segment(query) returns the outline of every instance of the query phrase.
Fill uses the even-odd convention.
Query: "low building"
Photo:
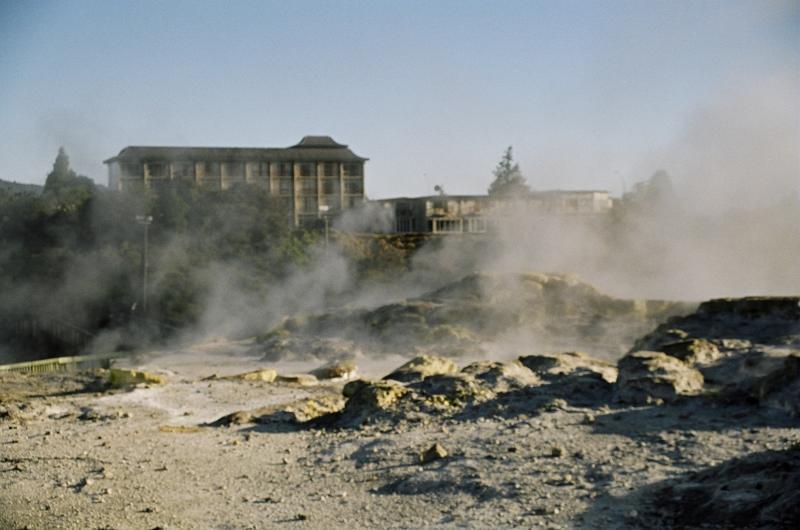
[[[598,190],[549,190],[530,193],[522,197],[500,198],[484,195],[439,195],[408,198],[394,198],[378,201],[382,207],[394,213],[394,231],[400,233],[427,233],[442,234],[465,233],[485,233],[507,220],[527,216],[591,216],[608,214],[614,206],[609,192]]]
[[[345,145],[336,142],[329,136],[306,136],[296,145],[286,148],[248,148],[127,146],[117,155],[104,161],[108,168],[109,189],[120,190],[155,189],[178,182],[190,184],[206,189],[225,190],[237,185],[255,185],[283,200],[296,227],[316,223],[321,216],[333,216],[342,211],[362,204],[364,200],[364,163],[369,159],[358,156]]]

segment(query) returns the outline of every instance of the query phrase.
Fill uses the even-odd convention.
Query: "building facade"
[[[608,191],[590,190],[548,190],[511,198],[499,198],[486,195],[442,195],[408,198],[395,198],[378,201],[382,207],[390,211],[394,218],[394,231],[398,233],[432,233],[436,234],[485,233],[505,222],[517,222],[522,218],[532,218],[547,216],[573,216],[588,217],[608,214],[613,207],[613,201]]]
[[[109,189],[122,191],[153,189],[179,182],[211,190],[225,190],[237,185],[254,185],[281,199],[290,215],[294,226],[314,225],[320,218],[334,216],[341,211],[361,205],[364,201],[364,164],[368,160],[353,153],[347,146],[336,142],[328,136],[306,136],[296,145],[286,148],[155,147],[139,146],[126,147],[116,156],[104,161],[108,168]]]

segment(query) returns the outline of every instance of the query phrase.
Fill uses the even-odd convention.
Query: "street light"
[[[142,282],[142,310],[145,315],[147,310],[148,280],[148,268],[149,264],[148,255],[148,229],[153,220],[153,216],[136,215],[136,222],[144,227],[144,241]]]
[[[326,254],[328,250],[329,238],[329,224],[328,213],[330,209],[330,205],[319,205],[319,211],[322,216],[324,220],[325,232],[324,231],[325,237],[325,248]]]

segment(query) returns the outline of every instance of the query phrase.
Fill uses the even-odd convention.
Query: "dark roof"
[[[254,160],[277,161],[293,161],[297,162],[314,161],[352,162],[369,160],[355,154],[345,145],[339,144],[327,136],[306,136],[297,145],[286,148],[252,148],[230,147],[179,147],[157,146],[129,146],[122,149],[117,156],[104,160],[106,164],[119,160],[130,161],[163,160],[197,160],[220,161]]]
[[[335,141],[329,136],[304,136],[300,142],[291,148],[347,148],[347,145],[340,144]]]

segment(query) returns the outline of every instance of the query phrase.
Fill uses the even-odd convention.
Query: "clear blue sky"
[[[60,144],[66,147],[76,170],[105,183],[103,160],[127,145],[289,146],[307,134],[328,134],[368,158],[367,191],[371,197],[427,194],[439,183],[452,193],[483,193],[505,147],[511,145],[527,179],[536,188],[607,188],[619,193],[621,181],[647,177],[645,159],[679,139],[691,117],[738,86],[777,76],[800,80],[800,3],[796,1],[656,1],[323,1],[40,1],[0,0],[0,179],[42,183]]]

